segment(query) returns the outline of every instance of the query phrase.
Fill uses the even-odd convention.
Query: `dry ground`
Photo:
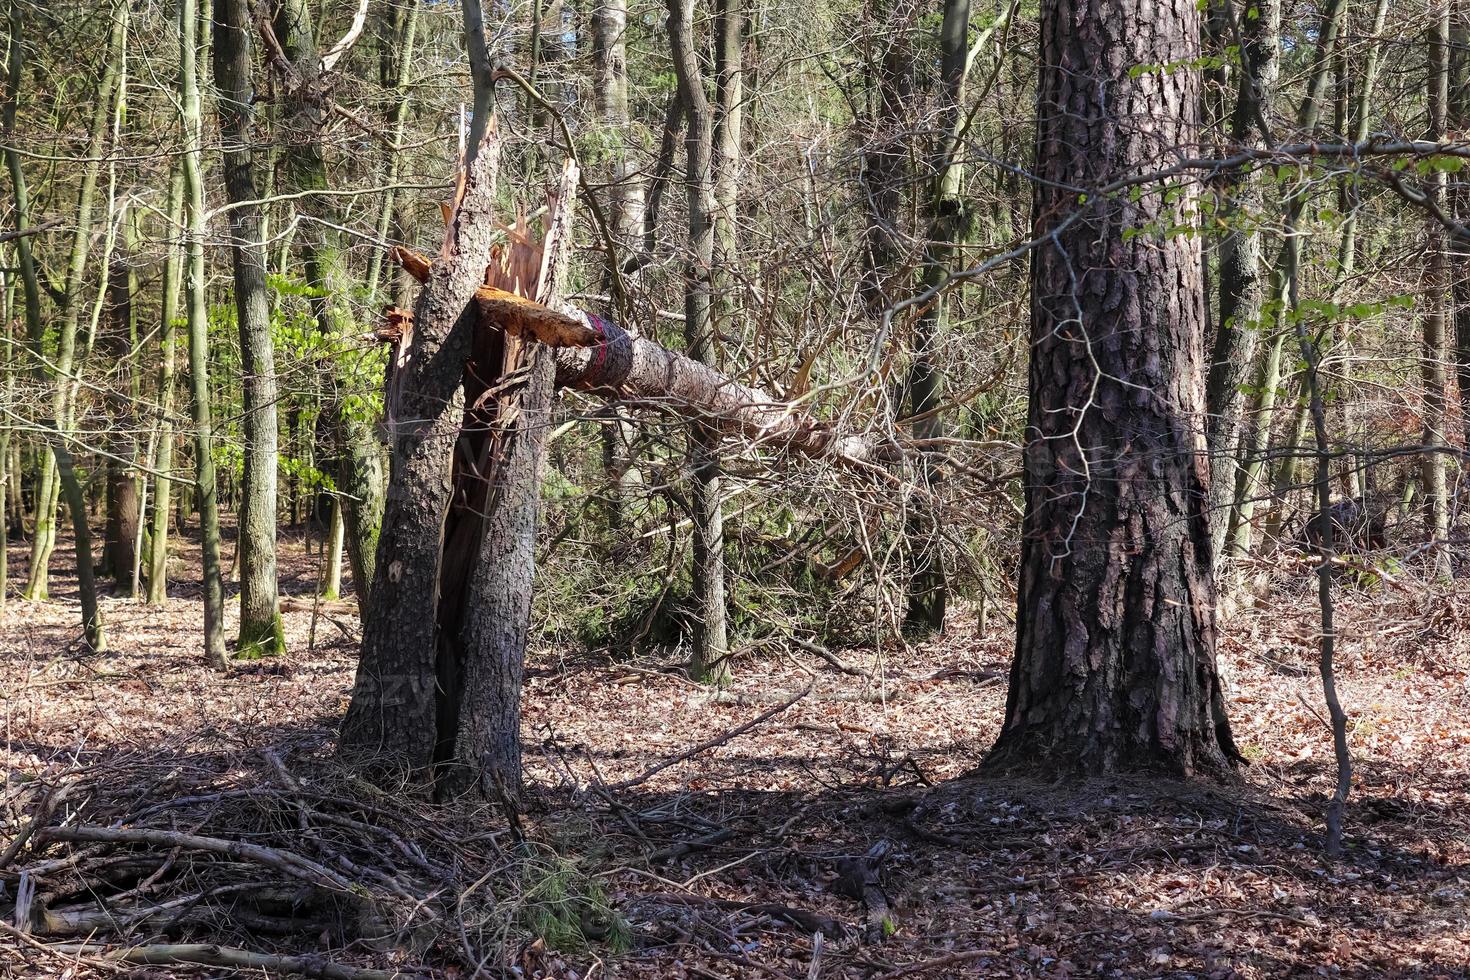
[[[329,924],[293,934],[289,917],[173,916],[128,925],[131,944],[198,935],[244,948],[328,954],[336,962],[461,978],[471,954],[532,977],[1351,976],[1470,977],[1470,582],[1432,593],[1406,580],[1342,595],[1341,687],[1357,766],[1343,860],[1323,859],[1321,810],[1331,786],[1330,748],[1314,665],[1315,608],[1308,583],[1278,585],[1266,603],[1228,618],[1221,647],[1238,742],[1254,764],[1233,784],[1164,785],[1120,778],[1066,785],[961,777],[980,761],[1000,722],[1011,626],[998,620],[982,635],[962,615],[944,637],[914,649],[841,653],[856,677],[805,651],[740,662],[736,685],[718,697],[651,662],[623,663],[561,651],[538,651],[526,690],[525,733],[534,800],[518,846],[498,809],[435,808],[407,794],[382,797],[332,767],[333,735],[351,684],[357,621],[347,602],[328,609],[309,648],[316,559],[290,538],[284,568],[290,655],[219,676],[200,665],[197,592],[183,567],[166,609],[107,599],[108,655],[79,657],[69,552],[58,548],[52,603],[10,602],[0,618],[0,709],[7,780],[0,853],[38,803],[37,785],[77,784],[49,821],[155,827],[291,846],[376,887],[413,864],[448,880],[435,900],[466,929],[399,933],[393,949],[345,941]],[[9,922],[22,869],[30,868],[40,896],[74,910],[224,891],[185,885],[180,851],[161,850],[150,869],[97,894],[97,867],[131,852],[43,839],[39,834],[0,876],[0,911]],[[99,946],[60,954],[54,944],[86,937],[0,934],[0,975],[115,974]],[[749,731],[646,777],[653,768],[776,707],[809,686],[807,695]],[[534,913],[541,907],[581,909],[574,931],[600,937],[583,948]],[[225,976],[220,968],[150,967],[138,976]],[[880,898],[891,907],[884,942],[864,940]],[[876,883],[861,887],[868,852],[881,852]],[[190,865],[199,881],[243,865]],[[506,854],[534,855],[512,873]]]

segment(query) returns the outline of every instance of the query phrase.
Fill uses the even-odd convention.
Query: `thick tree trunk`
[[[1105,5],[1044,0],[1041,13],[1034,233],[1048,242],[1033,253],[1030,406],[1024,465],[1026,502],[1018,606],[1018,638],[1003,729],[991,762],[1074,773],[1146,768],[1180,774],[1224,770],[1235,755],[1215,663],[1215,597],[1206,506],[1210,467],[1204,444],[1203,340],[1204,294],[1198,239],[1143,230],[1188,219],[1190,199],[1167,204],[1162,185],[1142,185],[1139,200],[1103,189],[1111,182],[1167,165],[1194,150],[1200,107],[1199,77],[1193,70],[1130,72],[1131,65],[1193,64],[1200,54],[1197,5],[1126,0]],[[1090,188],[1084,203],[1073,188]]]
[[[696,54],[693,33],[693,0],[669,0],[668,28],[677,81],[686,113],[686,182],[689,260],[685,272],[685,339],[690,358],[712,368],[716,360],[712,296],[714,252],[712,145],[713,120]],[[722,685],[729,680],[728,646],[720,467],[717,431],[695,424],[689,433],[689,462],[692,480],[693,536],[693,592],[697,609],[690,672],[692,677]]]
[[[490,129],[466,174],[463,195],[447,230],[442,255],[416,305],[412,333],[387,393],[392,467],[377,554],[377,568],[363,622],[363,642],[352,699],[342,730],[341,749],[347,755],[381,762],[389,768],[425,773],[435,759],[440,701],[436,667],[438,644],[435,610],[439,607],[441,550],[453,486],[451,461],[464,417],[463,376],[477,316],[469,305],[484,276],[486,259],[500,227],[493,214],[498,146]]]
[[[254,118],[252,27],[248,0],[214,0],[214,68],[223,152],[224,185],[229,204],[229,235],[242,370],[244,462],[237,549],[240,572],[240,619],[237,655],[249,658],[285,653],[285,642],[278,599],[276,552],[278,445],[277,384],[266,277],[266,260],[251,144]]]
[[[460,786],[474,782],[486,797],[517,801],[521,793],[520,697],[525,653],[529,637],[538,522],[541,463],[554,388],[554,362],[551,349],[532,343],[524,355],[529,361],[529,375],[518,395],[514,422],[501,433],[493,505],[484,521],[483,542],[471,571],[467,598],[458,624],[464,655],[460,704],[454,732],[453,765],[461,771]]]

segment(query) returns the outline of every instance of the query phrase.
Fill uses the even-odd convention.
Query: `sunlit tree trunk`
[[[598,0],[591,14],[591,40],[594,91],[601,128],[599,137],[609,154],[607,204],[617,244],[624,254],[642,249],[646,204],[644,182],[625,142],[630,120],[629,115],[626,41],[627,21],[627,0]],[[604,410],[599,428],[607,486],[608,502],[605,509],[610,529],[621,528],[632,464],[631,453],[634,431],[624,412],[614,405]],[[634,269],[638,264],[624,261],[623,269]],[[625,314],[624,310],[612,310],[614,318]],[[609,266],[609,277],[622,274]]]
[[[1423,444],[1426,450],[1421,457],[1421,476],[1424,499],[1425,538],[1432,544],[1436,575],[1447,580],[1453,574],[1447,544],[1449,529],[1449,511],[1446,474],[1447,388],[1448,269],[1446,236],[1438,220],[1429,219],[1424,276],[1425,310],[1422,321]],[[1450,99],[1450,5],[1432,0],[1428,5],[1430,19],[1428,88],[1429,130],[1425,137],[1433,141],[1446,140]],[[1448,204],[1448,175],[1440,169],[1431,174],[1428,196],[1441,214]]]
[[[1311,197],[1312,187],[1298,187],[1291,192],[1285,204],[1284,237],[1279,255],[1272,270],[1267,305],[1275,310],[1272,325],[1273,336],[1260,371],[1253,403],[1253,429],[1243,437],[1241,471],[1235,485],[1235,502],[1226,534],[1228,555],[1241,556],[1250,552],[1254,531],[1255,510],[1261,499],[1271,499],[1272,491],[1267,456],[1276,415],[1284,346],[1292,333],[1291,317],[1297,312],[1289,307],[1301,269],[1302,240],[1299,231]],[[1346,8],[1346,0],[1327,0],[1321,11],[1311,72],[1296,118],[1297,137],[1311,139],[1317,127],[1330,78],[1333,54]]]
[[[241,607],[237,656],[252,657],[284,653],[285,643],[277,593],[276,548],[278,447],[277,383],[266,278],[266,259],[253,158],[254,91],[250,8],[247,0],[216,0],[214,15],[214,70],[223,149],[224,188],[231,208],[228,214],[234,297],[242,366],[244,461],[238,540]]]
[[[1266,205],[1266,180],[1249,165],[1232,172],[1222,191],[1221,217],[1228,227],[1218,249],[1218,318],[1207,379],[1206,394],[1208,419],[1207,438],[1213,464],[1209,509],[1213,552],[1219,558],[1223,553],[1233,503],[1246,388],[1255,365],[1259,338],[1262,332],[1261,314],[1267,290],[1261,267],[1262,236],[1256,225]],[[1237,93],[1228,133],[1232,144],[1263,146],[1269,134],[1262,132],[1276,88],[1280,69],[1281,6],[1279,0],[1249,0],[1244,10],[1235,9],[1226,14],[1237,21],[1220,40],[1226,49],[1235,46],[1235,29],[1244,41],[1243,62],[1236,73]]]
[[[334,352],[332,366],[339,390],[325,405],[337,489],[342,492],[347,548],[360,609],[367,597],[374,567],[383,508],[384,481],[382,448],[369,417],[347,397],[354,386],[362,383],[354,369],[358,356],[354,341],[360,331],[350,312],[350,286],[339,232],[319,221],[311,221],[298,230],[298,244],[308,284],[319,294],[311,300],[320,331],[339,349]],[[283,122],[287,143],[282,155],[286,191],[299,192],[331,188],[322,138],[327,108],[319,93],[321,67],[311,6],[306,0],[286,0],[277,11],[276,30],[289,60],[296,84],[288,90]],[[297,203],[301,214],[341,224],[329,198],[308,196]]]
[[[63,288],[61,319],[53,372],[52,415],[58,432],[68,429],[70,378],[75,367],[76,344],[83,304],[81,292],[91,244],[96,187],[100,168],[98,164],[114,118],[114,95],[118,88],[126,35],[127,11],[125,5],[114,3],[108,41],[92,111],[87,148],[76,205],[76,222]],[[48,591],[49,561],[55,543],[57,508],[62,488],[55,458],[44,461],[36,499],[36,524],[25,596],[29,599],[46,599]],[[20,57],[13,49],[12,59]],[[38,336],[36,350],[41,350]]]
[[[158,399],[162,414],[157,430],[157,449],[152,490],[147,600],[150,605],[163,604],[167,599],[168,549],[173,483],[169,476],[174,464],[174,434],[172,418],[176,383],[176,343],[175,324],[178,314],[182,250],[173,240],[182,226],[184,197],[184,177],[181,165],[171,168],[167,215],[169,241],[163,272],[159,333],[161,349],[158,383]]]
[[[210,665],[222,669],[227,665],[224,635],[224,600],[220,553],[219,514],[213,448],[213,426],[208,365],[209,345],[204,252],[204,239],[207,233],[202,166],[203,130],[196,54],[201,19],[196,0],[181,0],[179,11],[181,38],[181,110],[186,144],[181,157],[185,183],[187,260],[185,276],[186,311],[194,450],[195,487],[200,524],[202,573],[204,653]]]
[[[689,256],[685,274],[685,340],[689,356],[702,364],[716,365],[715,325],[712,313],[712,276],[714,264],[713,179],[712,165],[713,119],[695,49],[693,33],[693,0],[669,0],[668,27],[677,81],[685,108],[687,126],[685,141]],[[690,672],[695,678],[723,685],[729,678],[723,523],[718,431],[695,420],[689,435],[693,518],[693,589],[697,612]]]

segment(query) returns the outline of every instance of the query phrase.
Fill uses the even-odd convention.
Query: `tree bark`
[[[470,351],[476,315],[469,304],[484,277],[486,258],[500,226],[493,213],[498,144],[490,127],[466,174],[463,193],[447,230],[442,254],[416,304],[411,338],[394,368],[388,394],[391,473],[378,548],[377,567],[364,620],[362,649],[352,696],[339,743],[344,754],[378,762],[390,768],[425,774],[435,759],[441,693],[437,689],[438,632],[433,611],[439,607],[441,548],[453,488],[451,461],[464,416],[463,373]]]
[[[1270,498],[1272,491],[1266,461],[1276,414],[1284,346],[1291,332],[1290,318],[1297,312],[1290,302],[1300,270],[1302,242],[1298,233],[1311,195],[1311,187],[1298,187],[1291,192],[1285,204],[1284,240],[1272,273],[1267,304],[1275,309],[1272,337],[1261,372],[1253,405],[1254,429],[1243,438],[1241,456],[1244,461],[1235,488],[1235,501],[1226,535],[1229,556],[1243,556],[1250,551],[1254,528],[1253,520],[1258,498]],[[1317,127],[1330,75],[1335,46],[1347,5],[1345,0],[1327,0],[1321,12],[1311,72],[1295,123],[1301,139],[1311,139]]]
[[[962,193],[963,164],[960,158],[962,111],[968,65],[970,0],[945,0],[939,32],[940,64],[940,136],[931,154],[932,185],[929,190],[928,219],[922,279],[925,289],[939,289],[957,256],[968,219]],[[904,626],[912,634],[943,630],[949,592],[943,557],[941,519],[934,496],[938,472],[930,453],[920,456],[916,475],[917,491],[907,520],[911,569]],[[913,355],[908,378],[908,408],[916,440],[932,439],[943,435],[943,422],[940,411],[941,379],[935,356],[939,338],[947,326],[949,297],[939,292],[917,319]]]
[[[170,241],[163,271],[160,324],[159,402],[162,412],[157,431],[158,445],[153,486],[147,601],[151,605],[162,605],[167,599],[167,565],[172,481],[168,476],[174,464],[173,410],[176,380],[176,350],[175,321],[177,317],[180,284],[181,248]],[[184,178],[181,166],[174,166],[171,173],[167,213],[169,234],[183,223]]]
[[[186,301],[192,420],[194,427],[195,485],[199,515],[202,560],[203,626],[206,661],[220,670],[227,666],[223,626],[223,585],[221,569],[217,485],[213,454],[213,427],[208,367],[208,327],[204,251],[206,228],[202,166],[203,129],[196,59],[199,19],[196,0],[181,0],[179,13],[181,32],[181,111],[186,145],[182,158],[186,195],[187,232]]]
[[[1047,242],[1032,255],[1030,402],[1025,454],[1025,514],[1018,603],[1018,634],[1003,731],[990,757],[991,764],[1070,772],[1155,770],[1184,775],[1225,770],[1236,756],[1215,664],[1215,596],[1206,505],[1209,476],[1203,425],[1204,292],[1198,239],[1143,230],[1156,221],[1170,227],[1189,213],[1191,191],[1171,204],[1160,185],[1141,185],[1141,197],[1104,190],[1111,181],[1157,169],[1194,150],[1201,99],[1196,71],[1129,71],[1132,66],[1192,65],[1199,56],[1199,12],[1195,3],[1125,0],[1105,5],[1045,0],[1041,7],[1034,234]],[[1083,202],[1072,188],[1090,188]]]
[[[1453,572],[1447,545],[1450,523],[1446,468],[1447,390],[1447,330],[1450,317],[1447,298],[1449,288],[1445,233],[1438,220],[1429,220],[1424,274],[1425,310],[1422,322],[1421,374],[1423,385],[1423,444],[1426,450],[1421,457],[1421,476],[1424,499],[1425,538],[1430,544],[1436,576],[1448,580]],[[1425,138],[1440,142],[1447,136],[1450,93],[1450,5],[1429,0],[1428,90],[1429,130]],[[1447,205],[1448,174],[1438,169],[1431,176],[1427,194],[1439,214],[1444,213]]]
[[[1222,558],[1234,498],[1238,449],[1241,439],[1245,389],[1255,365],[1266,285],[1261,273],[1261,235],[1253,224],[1265,205],[1264,179],[1248,166],[1229,174],[1223,193],[1223,218],[1229,229],[1219,245],[1218,320],[1206,384],[1207,438],[1213,464],[1209,506],[1213,555]],[[1229,133],[1232,143],[1262,146],[1271,135],[1260,130],[1274,95],[1280,71],[1281,0],[1252,0],[1242,18],[1232,9],[1228,16],[1236,22],[1221,41],[1226,48],[1235,44],[1236,29],[1243,43],[1243,58]]]
[[[685,110],[687,127],[685,136],[689,258],[685,275],[685,339],[690,358],[712,368],[716,362],[712,294],[714,258],[712,143],[713,120],[695,50],[693,34],[693,0],[668,0],[668,29],[678,87]],[[717,433],[705,426],[694,425],[689,436],[689,462],[692,480],[693,552],[692,586],[697,610],[689,672],[695,679],[727,684],[729,677],[721,477]]]
[[[77,199],[76,222],[61,297],[61,321],[54,359],[52,405],[54,424],[58,433],[67,431],[70,412],[69,395],[73,386],[70,379],[75,366],[76,344],[83,304],[81,290],[91,245],[96,187],[100,169],[97,163],[110,131],[126,36],[127,9],[120,6],[113,10],[107,45],[93,106],[86,152]],[[54,451],[43,459],[36,501],[36,517],[28,579],[23,595],[28,599],[43,600],[48,597],[49,564],[56,537],[57,508],[62,490],[54,452],[55,440],[49,441]],[[38,360],[37,373],[43,377],[48,368]],[[34,342],[39,353],[43,338],[38,334]],[[20,54],[12,47],[12,68]],[[18,170],[18,163],[12,170],[12,177]]]
[[[725,376],[713,368],[664,347],[613,322],[562,303],[538,304],[483,285],[476,292],[475,332],[482,334],[502,331],[531,338],[555,349],[557,386],[667,409],[723,432],[738,432],[755,448],[792,452],[854,466],[893,462],[892,443],[862,434],[845,433],[814,418],[797,406]],[[379,339],[403,344],[404,329],[411,329],[413,315],[390,309],[388,325],[377,333]],[[422,283],[429,281],[432,264],[422,257],[398,248],[394,255],[410,275]]]
[[[104,573],[119,585],[131,582],[140,517],[139,483],[138,474],[131,463],[137,456],[135,400],[110,399],[107,444],[112,455],[106,460],[107,510],[102,562]],[[134,368],[136,337],[133,306],[133,278],[131,270],[133,236],[130,231],[123,247],[114,249],[107,262],[102,334],[97,346],[115,372],[113,384],[119,393],[126,391],[136,398]]]
[[[1452,261],[1454,270],[1452,291],[1454,304],[1455,358],[1460,401],[1463,444],[1470,450],[1470,249],[1457,238],[1453,243],[1455,249]],[[1452,128],[1461,132],[1470,127],[1470,15],[1456,7],[1450,29],[1450,104],[1448,108]],[[1456,187],[1453,204],[1456,220],[1463,223],[1470,217],[1470,195],[1461,183]]]
[[[414,54],[420,10],[419,0],[407,0],[395,7],[395,16],[402,19],[402,26],[394,39],[393,54],[395,59],[394,72],[395,102],[392,117],[391,144],[385,154],[384,191],[376,230],[379,240],[387,240],[394,218],[396,190],[404,154],[399,148],[404,141],[412,94],[410,86],[414,64]],[[370,260],[366,291],[371,308],[380,308],[379,287],[383,257],[383,251],[374,250]],[[368,583],[363,582],[359,588],[366,592]]]
[[[376,547],[382,519],[384,485],[382,451],[369,421],[342,395],[351,389],[353,351],[343,350],[335,355],[332,366],[337,375],[339,393],[325,405],[337,488],[343,495],[347,549],[360,610],[374,581]],[[326,103],[311,8],[307,0],[286,0],[279,9],[275,28],[289,63],[276,65],[288,81],[284,124],[290,136],[282,157],[287,191],[328,190],[330,184],[321,134],[326,121]],[[349,291],[339,232],[317,220],[301,230],[300,248],[308,284],[317,292],[311,303],[322,334],[341,344],[358,333],[348,310]],[[328,197],[308,196],[297,204],[303,214],[341,225]]]
[[[278,597],[276,553],[278,444],[277,384],[266,277],[266,261],[252,147],[254,116],[252,25],[248,0],[216,0],[214,12],[214,70],[223,152],[224,185],[230,208],[228,215],[235,306],[240,343],[243,401],[244,462],[238,536],[241,605],[237,656],[251,658],[285,653],[285,642]]]
[[[609,184],[608,207],[617,246],[626,253],[642,249],[646,204],[644,185],[624,139],[629,127],[629,112],[626,46],[627,0],[598,0],[591,14],[591,39],[594,89],[603,143],[610,159],[606,174]],[[607,487],[606,515],[610,529],[621,528],[629,475],[632,471],[631,447],[633,440],[633,426],[614,405],[599,425]],[[607,264],[608,291],[618,296],[611,279],[620,271],[635,267],[631,263]],[[610,309],[611,316],[627,313],[623,309]]]

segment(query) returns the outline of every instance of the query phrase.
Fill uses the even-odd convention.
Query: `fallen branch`
[[[876,980],[893,980],[944,967],[948,967],[978,959],[990,957],[1001,957],[1005,954],[989,949],[974,949],[954,953],[928,960],[901,966],[879,976]]]
[[[734,427],[758,444],[858,464],[881,462],[891,453],[875,437],[839,433],[794,404],[733,380],[710,367],[564,302],[548,306],[486,284],[477,290],[474,299],[481,311],[480,327],[533,338],[555,349],[558,386],[669,406],[681,413],[699,416],[706,422]],[[427,283],[433,267],[429,259],[395,246],[391,257],[413,277]],[[412,315],[393,308],[387,312],[388,324],[374,336],[383,341],[397,341],[412,328]]]
[[[114,828],[80,825],[71,827],[50,828],[40,831],[40,838],[46,840],[110,843],[135,843],[216,853],[253,862],[320,886],[343,892],[353,892],[353,884],[337,873],[315,862],[294,853],[236,840],[200,836],[165,830],[136,828]]]
[[[650,769],[638,776],[608,786],[608,790],[621,790],[642,784],[661,772],[685,761],[703,752],[723,744],[759,725],[770,718],[788,709],[812,691],[811,684],[790,699],[766,711],[747,722],[718,736],[705,741]]]
[[[61,219],[50,219],[44,222],[19,230],[0,234],[0,245],[11,241],[30,236],[43,233],[62,224]]]
[[[841,938],[849,932],[849,928],[842,922],[815,912],[774,903],[750,902],[713,898],[690,894],[672,893],[655,893],[643,897],[649,900],[671,904],[695,906],[705,906],[730,911],[739,911],[768,915],[810,933],[818,932],[829,938]]]
[[[352,967],[336,963],[314,956],[297,956],[265,953],[211,944],[157,944],[118,949],[108,949],[98,944],[64,944],[47,947],[52,950],[68,955],[90,955],[109,961],[148,965],[194,964],[295,974],[331,980],[408,980],[425,974]]]

